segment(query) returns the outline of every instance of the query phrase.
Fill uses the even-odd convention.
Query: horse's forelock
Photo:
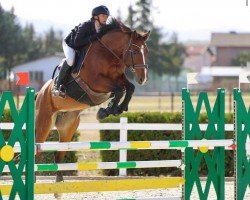
[[[135,31],[133,33],[133,38],[137,40],[140,40],[145,42],[147,40],[150,33],[150,30],[149,32]]]

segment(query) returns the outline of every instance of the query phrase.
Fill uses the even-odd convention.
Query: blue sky
[[[153,5],[154,9],[152,17],[156,25],[162,28],[163,33],[171,32],[173,31],[177,32],[181,41],[196,40],[209,40],[211,32],[227,32],[231,31],[242,32],[250,32],[250,5],[246,6],[246,0],[153,0]],[[57,29],[63,30],[65,35],[76,25],[89,19],[92,8],[101,4],[107,5],[114,16],[119,8],[124,19],[127,15],[127,7],[131,2],[132,6],[135,1],[129,0],[70,0],[72,1],[64,0],[1,0],[1,5],[8,10],[14,5],[16,15],[20,18],[22,23],[31,22],[35,25],[35,28],[40,34],[47,30],[52,26]]]

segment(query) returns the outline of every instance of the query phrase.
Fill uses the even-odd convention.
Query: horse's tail
[[[59,65],[57,65],[54,70],[52,75],[52,79],[54,79],[55,74],[57,69],[58,69]]]

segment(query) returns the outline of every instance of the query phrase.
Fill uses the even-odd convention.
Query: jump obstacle
[[[5,104],[8,103],[11,111],[12,117],[14,122],[14,126],[7,143],[1,133],[0,136],[0,169],[1,175],[5,172],[10,172],[13,179],[13,185],[0,185],[0,200],[2,199],[2,195],[9,195],[9,199],[14,199],[18,196],[22,199],[29,200],[34,199],[34,194],[89,192],[106,191],[171,188],[183,185],[182,199],[190,199],[194,185],[196,185],[200,199],[208,199],[211,184],[213,184],[216,193],[217,199],[224,199],[225,195],[224,188],[225,180],[225,166],[224,162],[225,150],[235,150],[235,199],[243,199],[246,189],[250,183],[250,165],[247,156],[248,149],[247,140],[250,134],[250,112],[246,110],[242,96],[241,91],[237,89],[234,90],[234,99],[235,103],[234,118],[235,138],[225,140],[225,92],[222,88],[217,90],[217,97],[212,110],[206,92],[200,93],[196,108],[195,110],[190,97],[189,89],[182,89],[183,111],[183,140],[177,141],[152,141],[116,142],[92,142],[52,143],[34,144],[34,89],[27,89],[27,93],[23,105],[18,113],[14,103],[12,92],[3,92],[0,104],[0,112],[2,116]],[[139,161],[132,162],[86,163],[42,164],[34,165],[34,156],[37,151],[69,151],[82,150],[85,149],[99,150],[142,149],[180,149],[184,150],[183,160]],[[184,170],[184,177],[153,178],[110,180],[91,180],[78,182],[44,183],[34,184],[34,171],[84,170],[105,169],[135,168],[154,167],[174,167],[178,167]],[[205,189],[203,192],[198,171],[202,158],[207,163],[208,173]],[[205,106],[208,118],[208,125],[204,133],[202,132],[198,119],[201,112],[202,105]],[[14,152],[20,152],[20,160],[17,166],[14,160]],[[22,180],[21,176],[25,171],[25,180]],[[26,124],[26,129],[22,129]]]

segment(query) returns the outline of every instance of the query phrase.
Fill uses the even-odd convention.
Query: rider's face
[[[101,25],[105,25],[107,21],[108,17],[109,16],[104,14],[100,14],[98,15],[99,21],[101,24]]]

